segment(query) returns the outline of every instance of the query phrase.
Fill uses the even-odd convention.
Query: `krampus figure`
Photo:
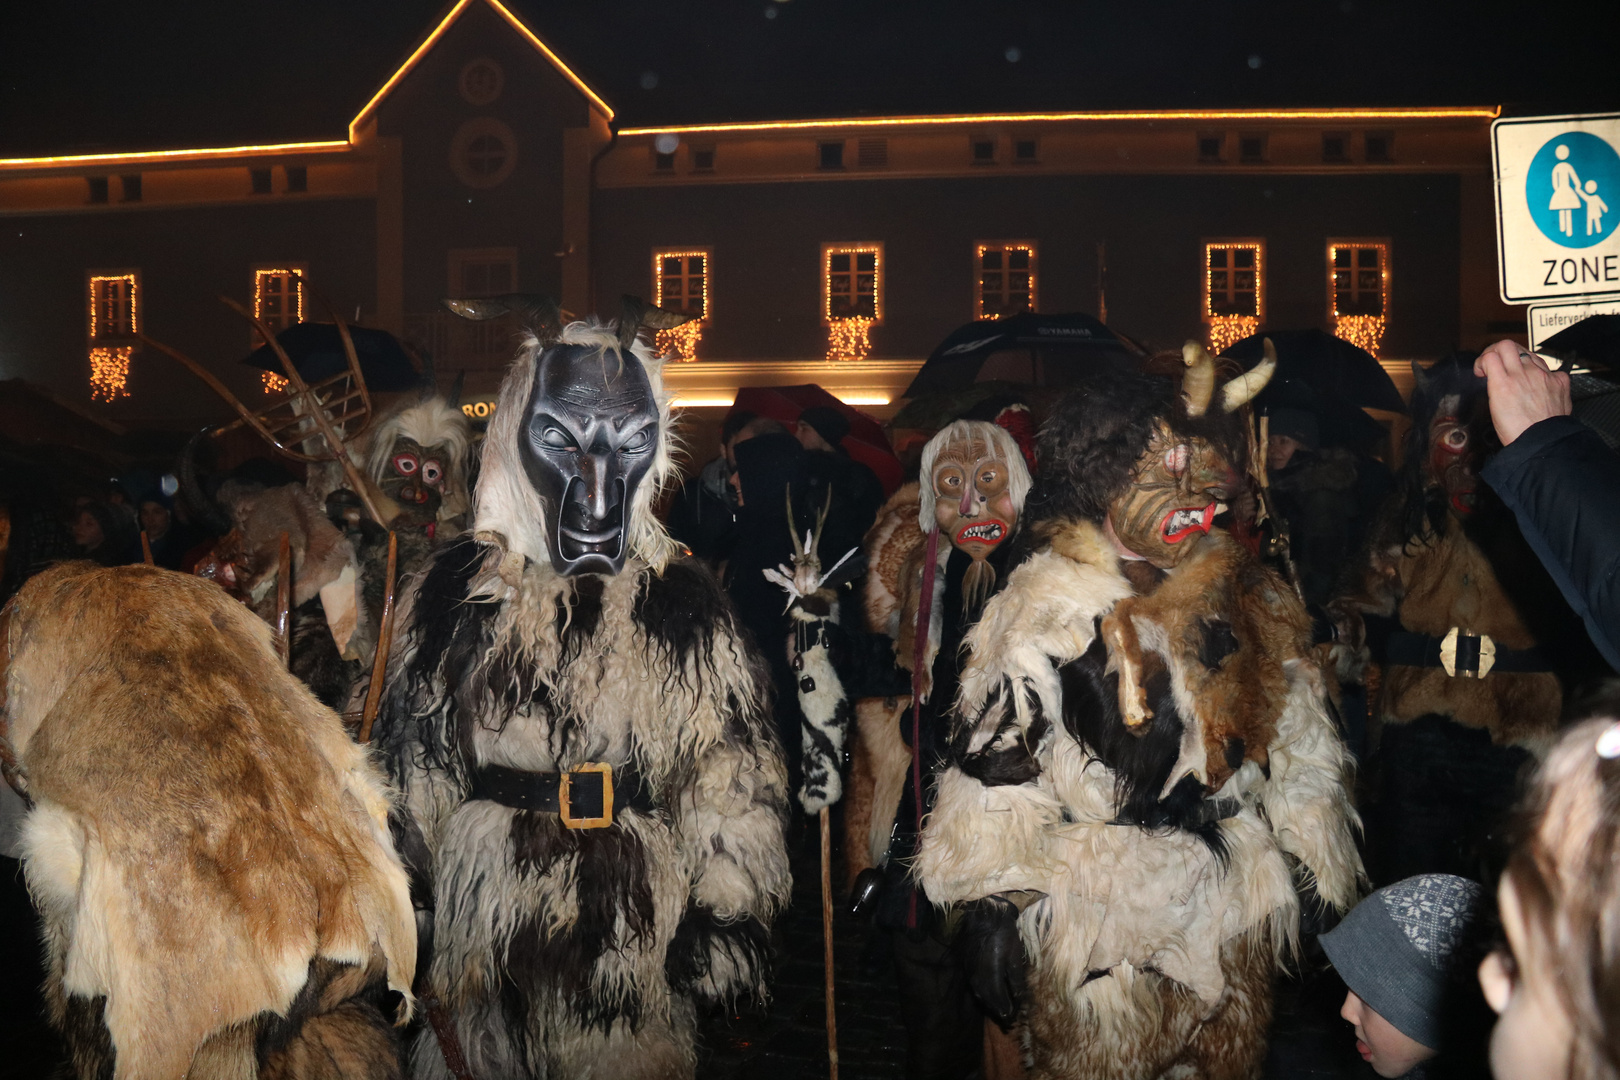
[[[1374,702],[1380,740],[1372,761],[1376,797],[1369,813],[1369,860],[1381,884],[1428,871],[1479,876],[1492,854],[1492,838],[1514,798],[1520,768],[1551,743],[1562,711],[1565,684],[1580,682],[1597,660],[1583,629],[1519,532],[1511,514],[1477,478],[1492,437],[1484,380],[1473,374],[1471,357],[1454,357],[1417,372],[1410,429],[1397,489],[1381,510],[1362,557],[1347,576],[1348,591],[1329,606],[1340,628],[1341,654],[1354,654],[1367,626],[1373,657],[1383,663],[1381,700]],[[1387,634],[1378,633],[1378,621],[1393,619],[1397,625]]]
[[[1209,355],[1190,342],[1181,395],[1167,378],[1130,373],[1101,375],[1063,400],[1041,432],[1041,478],[1030,500],[1031,555],[1016,567],[968,634],[953,739],[915,867],[930,900],[961,905],[961,946],[978,996],[994,1013],[1020,1018],[1033,1076],[1053,1078],[1254,1077],[1263,1063],[1273,978],[1299,931],[1299,887],[1341,910],[1354,901],[1361,873],[1347,788],[1348,758],[1325,707],[1322,677],[1310,658],[1310,621],[1288,585],[1212,524],[1238,486],[1238,410],[1269,377],[1270,363],[1219,388]]]
[[[0,615],[0,758],[13,785],[32,802],[22,840],[28,885],[42,913],[48,957],[47,1005],[80,1080],[298,1078],[386,1080],[402,1075],[395,1037],[380,1008],[390,987],[404,995],[400,1022],[408,1016],[417,942],[407,880],[389,839],[387,790],[365,753],[274,654],[269,626],[212,583],[143,565],[107,569],[69,562],[34,577]]]
[[[591,323],[539,327],[508,374],[485,442],[472,536],[440,551],[415,592],[407,596],[377,737],[421,841],[411,862],[432,900],[432,958],[425,989],[443,1006],[449,1035],[479,1079],[599,1077],[691,1077],[698,1005],[763,992],[769,925],[790,889],[783,833],[787,792],[781,753],[768,731],[768,678],[713,577],[697,560],[683,559],[650,510],[656,493],[673,473],[668,406],[655,362],[628,317],[618,331]],[[421,1078],[450,1075],[431,1030],[413,1048],[412,1071]]]

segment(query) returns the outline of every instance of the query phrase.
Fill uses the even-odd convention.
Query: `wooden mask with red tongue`
[[[986,421],[957,421],[938,433],[923,450],[924,478],[920,525],[926,530],[937,528],[944,539],[973,560],[964,579],[965,607],[974,612],[994,587],[996,575],[986,558],[1014,532],[1030,482],[1028,469],[1014,439],[1004,429]]]

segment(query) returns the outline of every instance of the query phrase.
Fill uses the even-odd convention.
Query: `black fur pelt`
[[[982,710],[975,716],[954,724],[949,759],[964,772],[987,786],[1017,785],[1031,782],[1040,776],[1041,768],[1036,755],[1051,726],[1036,695],[1026,694],[1026,705],[1033,717],[1023,738],[1005,747],[1001,746],[1002,741],[1018,727],[1017,713],[1008,707],[997,729],[978,751],[969,751],[969,745],[984,715],[993,709],[1003,708],[1003,702],[1018,692],[1009,678],[1005,680],[988,695]]]
[[[352,686],[362,667],[359,661],[347,661],[343,659],[332,636],[320,598],[316,595],[295,609],[290,620],[290,671],[305,683],[321,702],[334,710],[341,711],[345,706]]]
[[[691,993],[699,990],[716,957],[726,957],[740,970],[758,972],[762,977],[770,970],[770,930],[753,916],[727,922],[717,919],[711,909],[690,902],[666,953],[665,970],[667,982],[678,992]]]
[[[1152,718],[1144,732],[1134,734],[1126,727],[1118,703],[1118,675],[1106,671],[1108,656],[1099,631],[1085,654],[1057,668],[1062,689],[1065,729],[1098,761],[1114,773],[1116,821],[1151,829],[1176,828],[1198,835],[1217,857],[1224,861],[1227,850],[1218,821],[1210,821],[1202,787],[1193,777],[1185,777],[1162,801],[1158,798],[1178,757],[1184,725],[1172,693],[1169,672],[1149,654],[1145,683]]]

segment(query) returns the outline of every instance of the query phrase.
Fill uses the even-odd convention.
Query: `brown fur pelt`
[[[1341,912],[1354,902],[1363,880],[1349,790],[1349,756],[1324,705],[1324,682],[1308,651],[1307,620],[1287,586],[1218,530],[1169,574],[1139,591],[1097,525],[1074,519],[1045,522],[1029,559],[1017,567],[969,633],[950,763],[938,776],[938,797],[924,832],[915,869],[930,900],[941,905],[1021,892],[1040,897],[1022,910],[1019,926],[1030,961],[1031,994],[1024,1018],[1036,1078],[1244,1077],[1257,1075],[1264,1056],[1272,974],[1293,949],[1301,915],[1296,885]],[[1119,670],[1135,667],[1151,715],[1136,733],[1127,726]],[[1116,650],[1104,650],[1103,625],[1114,627]]]
[[[34,803],[22,832],[27,883],[42,914],[48,957],[47,1003],[83,1077],[390,1077],[399,1074],[396,1049],[375,1003],[385,987],[404,995],[408,1015],[417,941],[407,882],[388,835],[388,791],[363,750],[346,738],[338,718],[280,666],[266,625],[212,583],[144,565],[110,568],[70,562],[37,575],[5,608],[4,737],[17,762],[17,785]]]

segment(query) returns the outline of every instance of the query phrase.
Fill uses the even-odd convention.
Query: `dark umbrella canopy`
[[[910,398],[959,391],[981,382],[997,381],[1040,386],[1067,386],[1078,382],[1101,367],[1140,362],[1141,351],[1087,313],[1072,313],[1051,315],[1027,314],[970,323],[949,334],[927,360],[903,395]]]
[[[349,330],[367,387],[372,391],[389,392],[416,389],[424,383],[424,376],[417,363],[394,336],[383,330],[350,326]],[[348,363],[336,324],[303,322],[277,333],[277,340],[307,383],[314,383],[346,371]],[[283,371],[280,361],[268,345],[262,345],[242,360],[245,364],[281,375]]]
[[[817,384],[788,386],[739,388],[732,408],[746,410],[785,424],[794,423],[807,408],[821,406],[835,409],[850,421],[850,432],[840,442],[850,457],[871,469],[882,485],[886,496],[898,488],[902,478],[902,469],[880,425],[872,418],[840,400]]]
[[[1292,409],[1307,412],[1315,416],[1318,424],[1321,448],[1340,446],[1366,453],[1371,451],[1386,434],[1383,426],[1365,412],[1341,397],[1324,394],[1303,380],[1274,378],[1256,398],[1255,404],[1262,413],[1270,415],[1281,409]]]
[[[1279,362],[1273,381],[1300,381],[1312,387],[1326,399],[1336,399],[1360,408],[1370,408],[1406,413],[1406,406],[1391,377],[1370,353],[1342,339],[1318,329],[1266,332],[1242,339],[1225,350],[1223,354],[1251,366],[1263,357],[1263,340],[1269,338],[1276,348]]]
[[[1607,370],[1620,369],[1620,315],[1612,314],[1591,315],[1543,341],[1538,351],[1560,359]]]

